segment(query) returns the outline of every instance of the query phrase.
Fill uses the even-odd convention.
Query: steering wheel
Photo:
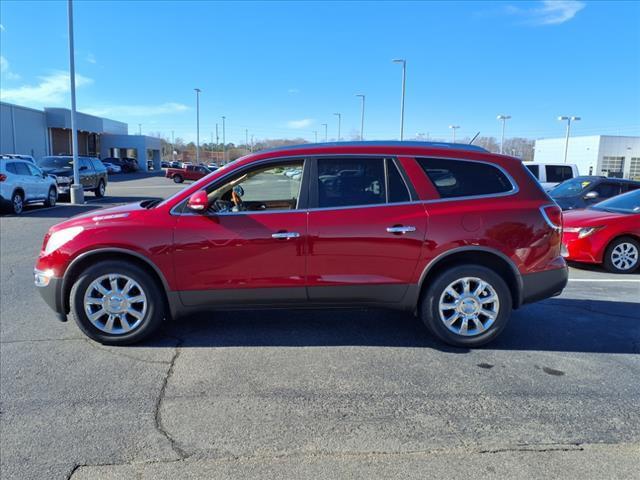
[[[244,190],[241,185],[237,185],[233,187],[231,194],[231,200],[235,206],[238,211],[244,210],[243,205],[242,198],[241,198],[244,194]]]

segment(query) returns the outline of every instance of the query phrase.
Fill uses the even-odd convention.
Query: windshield
[[[50,169],[73,168],[73,161],[72,157],[44,157],[39,160],[38,164],[41,168]]]
[[[593,183],[591,180],[588,180],[577,178],[565,181],[553,189],[549,192],[550,196],[554,198],[561,197],[569,197],[578,195],[582,192],[589,186]]]
[[[621,195],[616,196],[598,203],[590,207],[590,208],[594,210],[621,213],[630,213],[628,214],[640,213],[640,190],[635,190]]]

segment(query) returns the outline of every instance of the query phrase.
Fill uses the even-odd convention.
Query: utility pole
[[[70,199],[72,204],[84,204],[84,192],[80,181],[78,151],[78,143],[76,125],[76,101],[75,78],[75,60],[73,26],[73,7],[72,0],[68,0],[68,19],[69,41],[70,69],[71,109],[71,125],[72,145],[73,167],[74,182],[70,189]]]
[[[245,145],[248,151],[249,148],[248,143],[248,129],[245,129]]]
[[[315,143],[319,142],[318,141],[318,132],[316,131],[314,131],[315,139]]]
[[[223,151],[223,158],[222,163],[224,164],[226,161],[226,136],[225,125],[226,117],[222,116],[222,139],[223,147],[222,145]]]
[[[174,145],[174,132],[172,129],[171,134],[171,160],[173,161],[175,160],[174,155],[175,148]]]
[[[401,110],[400,131],[400,140],[403,141],[404,123],[405,97],[406,83],[406,59],[394,59],[392,63],[397,63],[402,65],[402,83],[401,106]]]
[[[198,88],[193,89],[196,93],[196,117],[197,122],[196,137],[196,164],[199,164],[199,130],[200,126],[199,119],[199,97],[201,90]]]
[[[569,140],[570,136],[571,124],[572,121],[577,121],[581,120],[581,117],[573,116],[559,116],[558,119],[560,121],[567,121],[566,134],[565,142],[564,157],[564,163],[567,163],[568,151]]]
[[[325,144],[328,140],[328,124],[325,123],[321,125],[324,126],[324,127],[325,132],[324,139]]]
[[[338,117],[338,136],[337,141],[340,142],[341,140],[341,113],[334,113],[334,115]]]
[[[503,154],[504,148],[504,147],[505,125],[507,120],[511,118],[511,116],[507,115],[502,115],[502,114],[497,116],[497,119],[502,121],[502,128],[501,139],[500,150],[500,154]]]
[[[219,160],[217,155],[219,142],[219,135],[218,124],[217,122],[215,126],[216,138],[216,145],[215,149],[216,153],[216,161],[218,161]]]
[[[364,140],[363,136],[364,124],[365,103],[365,95],[363,94],[356,94],[356,97],[360,97],[362,101],[361,106],[361,120],[360,137],[360,141]]]
[[[450,125],[449,128],[452,129],[453,133],[453,143],[457,142],[456,141],[456,130],[460,128],[460,126],[454,125]]]

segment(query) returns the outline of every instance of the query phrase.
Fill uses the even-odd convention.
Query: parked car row
[[[42,203],[48,207],[55,206],[58,196],[56,179],[46,173],[31,160],[24,159],[13,156],[2,155],[0,159],[0,206],[12,213],[18,215],[22,213],[25,205],[38,203]]]

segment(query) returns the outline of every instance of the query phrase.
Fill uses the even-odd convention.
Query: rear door
[[[29,181],[33,188],[31,188],[33,197],[39,199],[45,199],[48,195],[49,184],[50,185],[49,181],[44,179],[42,170],[36,166],[30,163],[25,163],[29,170],[30,174]]]
[[[424,208],[417,200],[412,188],[396,160],[382,157],[345,157],[313,158],[311,178],[307,270],[309,300],[317,302],[337,303],[341,302],[386,303],[400,302],[412,280],[425,236],[427,219]]]

